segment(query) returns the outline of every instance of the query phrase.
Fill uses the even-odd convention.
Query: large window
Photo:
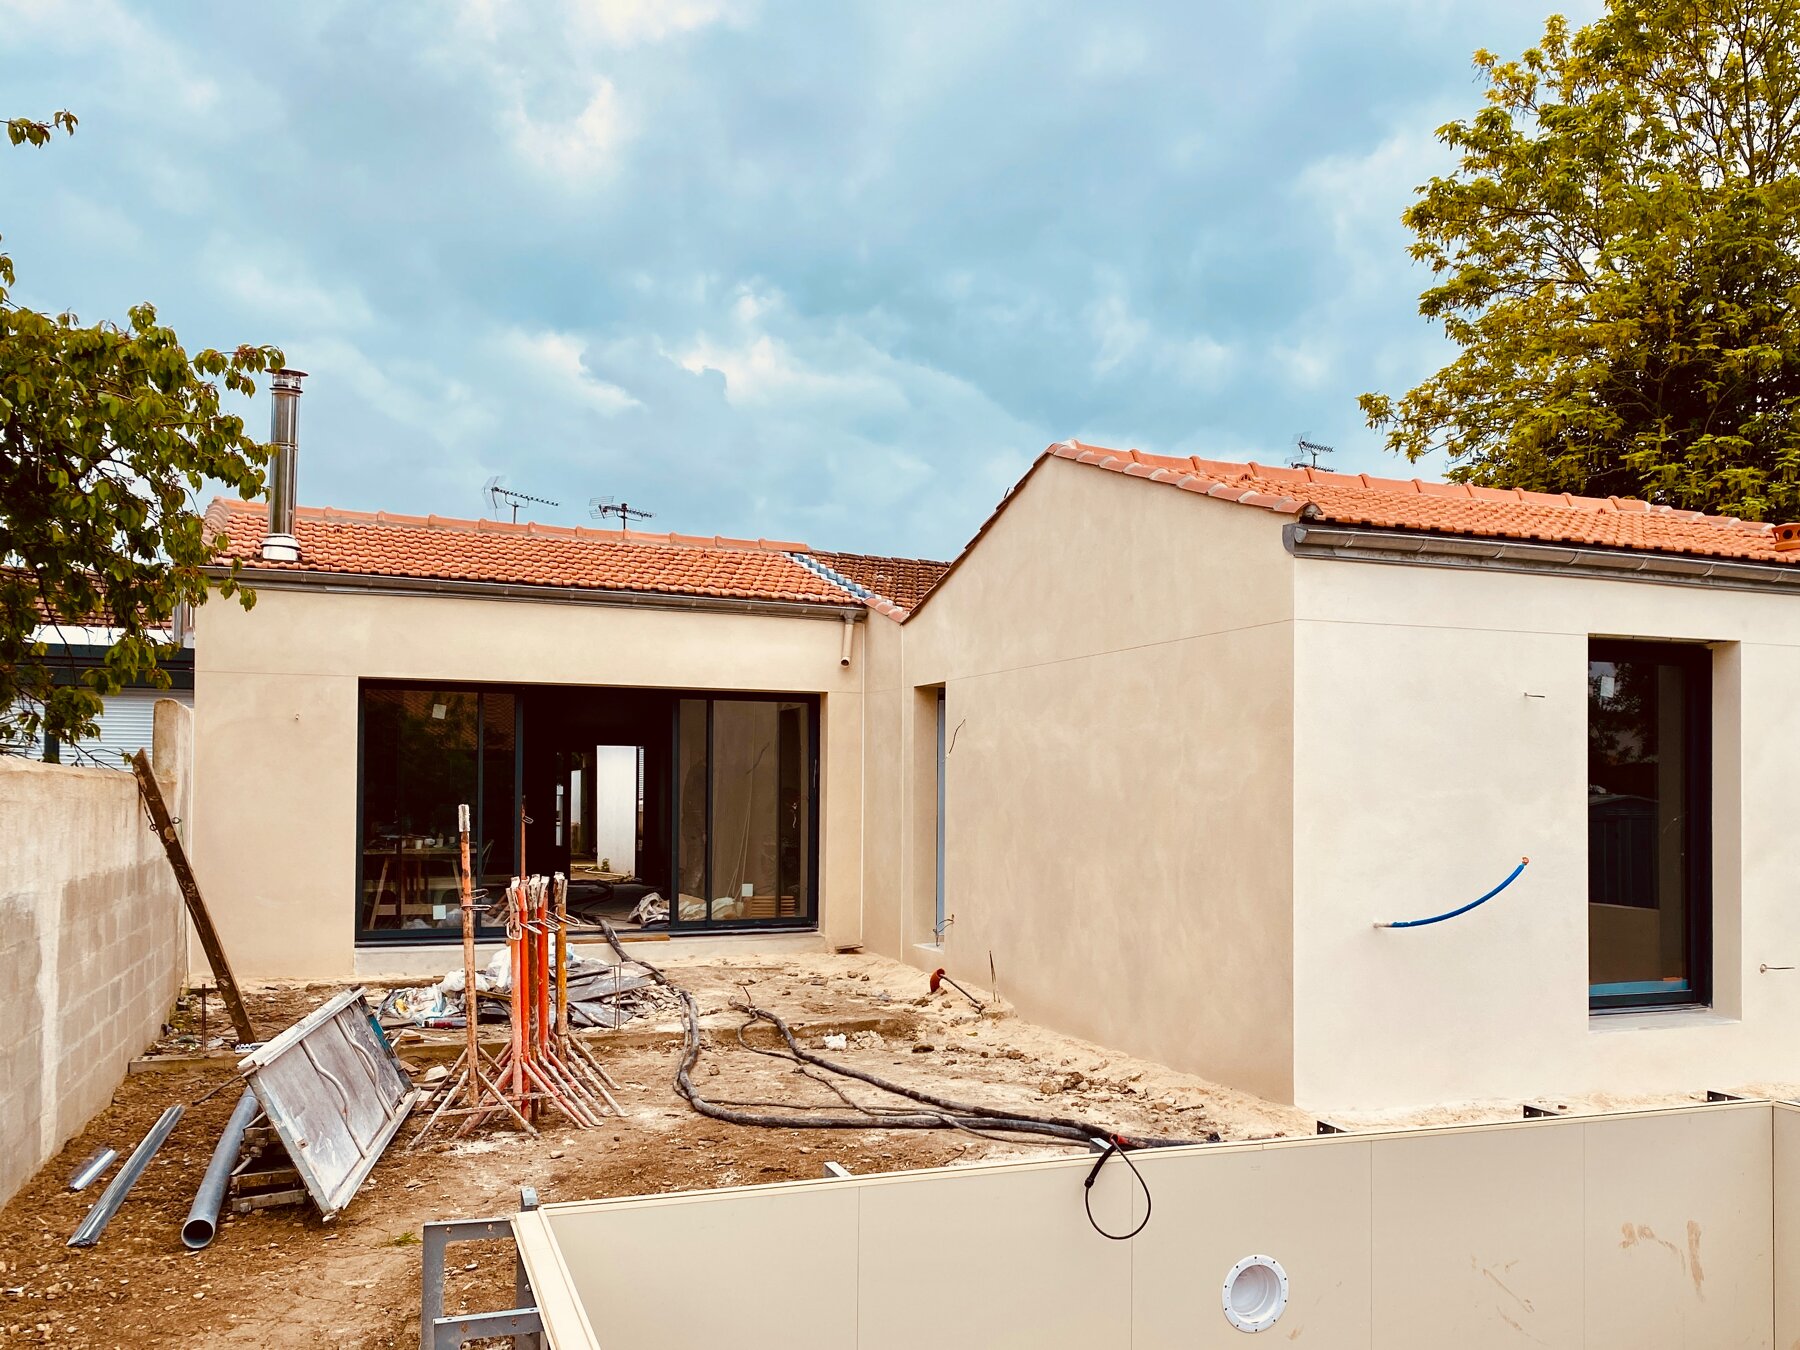
[[[478,886],[496,891],[504,886],[513,864],[516,834],[516,699],[510,692],[368,686],[362,695],[362,828],[359,930],[362,934],[423,933],[460,929],[458,805],[471,805],[471,862]]]
[[[1710,995],[1710,651],[1676,643],[1598,641],[1590,643],[1588,745],[1590,1002],[1596,1009],[1706,1001]]]
[[[370,683],[362,689],[361,818],[358,937],[370,941],[442,940],[460,930],[457,806],[471,804],[475,884],[497,899],[516,869],[521,837],[529,871],[567,875],[569,912],[576,921],[629,929],[809,926],[816,918],[817,700],[698,695],[664,690],[530,686],[441,688]]]

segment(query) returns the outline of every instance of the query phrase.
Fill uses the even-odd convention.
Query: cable
[[[1108,1143],[1084,1181],[1084,1208],[1091,1226],[1102,1236],[1112,1241],[1126,1241],[1140,1234],[1149,1222],[1153,1206],[1151,1194],[1146,1182],[1130,1157],[1120,1137],[1114,1136]],[[1091,1191],[1103,1166],[1115,1154],[1125,1161],[1143,1192],[1146,1204],[1145,1213],[1141,1221],[1129,1232],[1121,1234],[1111,1233],[1100,1226],[1091,1210]]]
[[[1435,924],[1464,914],[1483,904],[1507,888],[1523,871],[1529,862],[1529,857],[1522,857],[1511,873],[1498,885],[1476,899],[1456,909],[1427,918],[1413,920],[1384,922],[1377,921],[1374,926],[1378,928],[1413,928]]]

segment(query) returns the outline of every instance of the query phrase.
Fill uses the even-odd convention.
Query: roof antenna
[[[618,516],[622,532],[628,533],[632,519],[651,519],[654,513],[629,506],[627,502],[617,501],[611,496],[590,499],[590,517],[603,520],[609,516]]]
[[[1319,456],[1334,454],[1334,447],[1309,441],[1298,434],[1294,437],[1295,461],[1290,467],[1319,469]]]
[[[486,481],[483,490],[489,509],[497,516],[502,507],[510,507],[512,523],[517,523],[520,504],[530,503],[556,507],[558,502],[504,488],[501,476],[495,476]]]

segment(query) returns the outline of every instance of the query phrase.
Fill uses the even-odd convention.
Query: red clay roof
[[[949,562],[814,550],[810,555],[844,577],[903,609],[913,609],[949,567]]]
[[[224,532],[230,541],[219,557],[260,569],[421,578],[519,585],[860,606],[861,599],[787,556],[787,550],[807,551],[802,543],[614,531],[545,525],[345,511],[328,508],[299,508],[294,529],[301,561],[285,564],[260,558],[259,549],[268,526],[265,504],[215,498],[205,515],[209,533]]]
[[[1786,563],[1800,562],[1800,554],[1775,551],[1773,526],[1620,498],[1597,498],[1482,487],[1420,479],[1403,480],[1319,470],[1160,456],[1070,442],[1049,446],[1044,456],[1071,460],[1217,498],[1318,521],[1386,529]]]

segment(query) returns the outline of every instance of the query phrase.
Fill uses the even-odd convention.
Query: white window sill
[[[1632,1009],[1613,1011],[1590,1011],[1589,1027],[1591,1032],[1622,1032],[1659,1029],[1720,1027],[1739,1024],[1742,1020],[1710,1007],[1690,1006]]]
[[[915,944],[915,950],[921,953],[935,955],[941,955],[944,949],[942,943],[940,942],[935,944],[921,943]]]

